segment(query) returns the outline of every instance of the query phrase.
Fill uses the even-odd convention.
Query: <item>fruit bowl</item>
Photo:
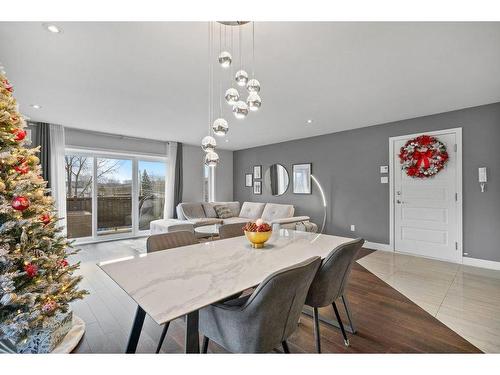
[[[246,237],[250,242],[252,247],[256,249],[263,248],[266,241],[268,241],[272,234],[272,229],[270,225],[266,223],[261,219],[255,221],[257,222],[248,222],[243,228]]]
[[[260,249],[264,247],[265,242],[267,242],[271,236],[272,235],[272,231],[260,232],[256,232],[244,231],[246,237],[249,241],[250,242],[252,247],[256,249]]]

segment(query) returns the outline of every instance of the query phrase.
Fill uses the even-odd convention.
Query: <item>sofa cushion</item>
[[[185,202],[179,204],[184,215],[186,219],[190,220],[200,218],[205,218],[205,212],[201,203],[199,202]]]
[[[221,219],[225,219],[230,218],[235,216],[233,212],[229,206],[225,205],[215,205],[214,208],[217,214],[217,217]]]
[[[223,222],[223,220],[222,219],[214,218],[197,218],[199,219],[194,219],[190,220],[194,227],[206,226],[207,225],[222,224]]]
[[[203,202],[202,204],[205,214],[206,217],[209,218],[217,218],[217,214],[214,208],[215,203],[211,203]]]
[[[243,225],[250,221],[248,218],[236,217],[232,217],[223,220],[223,224],[232,224],[241,223],[243,227]]]
[[[237,201],[233,201],[235,202],[226,202],[220,203],[227,206],[231,209],[233,215],[231,216],[236,217],[239,215],[240,211],[240,203]]]
[[[241,208],[241,210],[238,216],[242,218],[245,218],[255,220],[261,217],[265,206],[266,205],[265,203],[251,202],[244,202]]]
[[[294,211],[294,205],[287,205],[271,203],[267,203],[264,208],[262,215],[262,219],[267,222],[271,222],[276,219],[286,218],[293,217]]]

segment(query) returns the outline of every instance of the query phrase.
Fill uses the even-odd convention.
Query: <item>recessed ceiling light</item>
[[[43,25],[49,32],[54,33],[60,33],[61,31],[61,29],[55,25],[53,24],[45,24]]]
[[[225,139],[226,144],[228,141],[229,143],[229,139]]]
[[[314,120],[308,119],[307,122],[307,124],[311,124],[313,121]]]
[[[40,105],[36,104],[31,104],[30,106],[35,109],[39,109],[42,107]]]

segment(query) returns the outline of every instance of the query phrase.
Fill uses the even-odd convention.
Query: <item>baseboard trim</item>
[[[496,261],[485,260],[476,258],[463,257],[463,264],[465,265],[483,268],[495,270],[500,270],[500,262]]]
[[[376,250],[387,251],[393,252],[393,250],[390,246],[389,244],[384,244],[366,241],[365,242],[363,246],[365,248]]]

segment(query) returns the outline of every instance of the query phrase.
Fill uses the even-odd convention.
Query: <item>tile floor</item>
[[[359,264],[401,293],[460,335],[486,353],[500,353],[500,271],[490,270],[384,251],[377,251],[358,260]]]

